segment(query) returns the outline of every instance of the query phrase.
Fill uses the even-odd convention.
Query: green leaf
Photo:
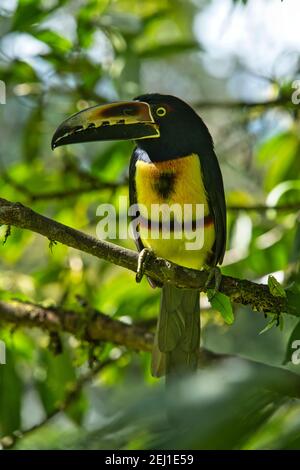
[[[157,58],[185,52],[196,50],[201,50],[201,46],[197,43],[192,41],[186,42],[179,42],[168,44],[163,45],[151,48],[152,49],[146,49],[138,53],[139,58],[144,59]]]
[[[291,203],[298,202],[300,198],[299,199],[300,184],[300,180],[287,180],[289,181],[284,181],[275,186],[269,194],[267,199],[267,203],[271,206],[274,206],[280,203],[285,203],[283,202]]]
[[[299,136],[294,132],[284,132],[265,141],[259,148],[257,154],[257,162],[266,166],[266,177],[265,175],[264,186],[268,192],[285,179],[290,178],[295,174],[296,168],[293,169],[298,160],[299,142]]]
[[[58,0],[58,2],[49,2],[49,8],[45,7],[47,3],[40,0],[19,0],[17,8],[15,11],[12,22],[12,30],[25,31],[29,30],[33,25],[42,22],[46,17],[50,13],[67,2],[67,0]]]
[[[76,424],[81,425],[84,417],[86,413],[88,410],[88,401],[85,395],[84,395],[81,391],[73,402],[71,402],[66,411],[69,418],[71,418]]]
[[[50,30],[43,30],[36,32],[34,35],[37,39],[45,43],[54,51],[58,53],[65,53],[69,51],[71,49],[72,45],[71,41],[70,41],[66,38],[55,32]]]
[[[278,320],[279,322],[278,315],[273,315],[271,319],[267,324],[265,328],[259,332],[259,335],[266,333],[268,331],[273,328],[273,327],[278,325]]]
[[[46,16],[47,12],[42,10],[40,6],[40,2],[35,0],[19,0],[17,9],[14,14],[12,25],[12,29],[15,30],[24,31],[28,29],[31,25],[37,21],[40,21]]]
[[[268,286],[271,294],[276,297],[286,298],[286,293],[284,289],[280,283],[278,282],[274,276],[270,275],[268,278]]]
[[[40,353],[40,367],[45,371],[45,377],[43,377],[37,381],[37,388],[46,413],[49,414],[60,404],[64,401],[66,395],[66,391],[75,383],[76,379],[75,369],[73,367],[70,355],[66,347],[64,347],[63,353],[56,356],[44,348]]]
[[[5,70],[3,68],[1,71],[1,79],[7,83],[14,84],[21,84],[25,82],[30,84],[31,82],[35,83],[39,80],[36,73],[32,66],[18,59],[16,59],[11,63],[10,67]]]
[[[300,291],[299,272],[296,272],[294,277],[294,281],[291,277],[292,283],[287,287],[286,291],[287,297],[287,301],[289,308],[293,313],[294,315],[299,317],[299,305]]]
[[[214,293],[214,291],[210,289],[208,291],[208,298],[210,302],[212,307],[216,310],[219,311],[223,318],[226,323],[230,325],[234,322],[234,316],[231,303],[228,297],[225,295],[219,292]]]

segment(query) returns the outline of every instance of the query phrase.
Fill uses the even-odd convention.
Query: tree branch
[[[88,311],[84,314],[79,312],[54,308],[47,308],[26,302],[12,301],[0,301],[0,320],[17,325],[32,327],[38,327],[49,332],[71,333],[80,340],[85,340],[93,343],[101,340],[115,343],[139,351],[151,352],[153,343],[154,335],[146,330],[137,326],[125,324],[118,320],[114,320],[107,316],[95,310]],[[299,397],[300,376],[280,367],[263,364],[250,359],[240,358],[240,360],[254,367],[262,377],[270,376],[273,380],[268,385],[274,390],[284,395],[295,397]],[[53,412],[54,414],[66,410],[68,406],[88,380],[92,379],[95,374],[112,362],[108,360],[97,366],[81,378],[75,386]],[[215,353],[201,347],[199,358],[199,367],[203,368],[217,361],[229,359],[233,357],[227,354]],[[10,439],[6,442],[1,443],[10,448],[15,439]],[[46,420],[50,419],[52,415],[49,415]],[[37,427],[45,423],[41,422]],[[35,427],[27,431],[33,431]]]
[[[129,325],[114,319],[94,309],[90,309],[84,312],[68,310],[54,307],[48,308],[28,302],[12,301],[0,301],[0,320],[14,325],[33,328],[37,327],[49,333],[53,332],[58,333],[70,333],[78,339],[93,343],[101,341],[110,342],[129,349],[138,351],[151,352],[155,335],[146,328],[135,325]],[[201,348],[201,353],[198,364],[202,367],[212,362],[228,357],[224,355],[214,353],[205,349]]]
[[[146,330],[137,326],[128,325],[92,309],[87,310],[85,313],[53,307],[47,308],[27,302],[13,301],[0,301],[0,320],[19,326],[32,327],[37,327],[49,332],[67,332],[72,334],[79,339],[91,342],[102,341],[111,342],[134,350],[151,351],[153,339],[153,335]]]
[[[58,333],[70,333],[78,339],[93,343],[101,341],[110,342],[137,351],[151,352],[155,335],[145,328],[135,325],[129,325],[108,316],[94,309],[89,309],[84,312],[53,307],[45,307],[28,302],[14,301],[0,301],[0,320],[18,326],[28,327],[32,328],[37,327],[49,333],[53,332]],[[233,357],[227,354],[215,353],[202,347],[199,359],[199,365],[203,367],[213,362]],[[249,359],[247,360],[254,364],[261,364]],[[259,366],[269,368],[272,366],[266,366],[262,364]],[[99,363],[99,367],[106,366],[106,362],[101,366]],[[274,365],[273,370],[278,369]]]
[[[56,190],[37,192],[33,192],[27,187],[11,178],[9,174],[2,172],[0,175],[3,181],[11,185],[11,186],[22,194],[26,196],[26,200],[30,202],[52,200],[73,197],[97,191],[110,189],[114,190],[128,184],[127,178],[117,182],[100,181],[90,175],[82,174],[83,179],[91,178],[86,185],[81,185],[76,187],[72,187],[61,190]],[[246,211],[265,212],[269,210],[273,210],[281,212],[288,211],[296,211],[300,210],[300,201],[277,205],[273,206],[269,206],[265,204],[241,205],[227,204],[227,210],[233,212]]]
[[[13,203],[0,198],[0,224],[10,225],[33,231],[46,237],[52,241],[56,241],[73,248],[77,249],[135,272],[137,271],[138,256],[136,252],[105,241],[101,241],[91,236],[55,221],[39,214],[19,203]],[[223,275],[219,291],[225,294],[234,302],[251,306],[253,310],[279,314],[285,312],[298,316],[297,307],[289,304],[286,298],[276,297],[271,294],[267,285],[239,279]],[[182,288],[193,288],[205,292],[209,288],[213,288],[213,281],[207,287],[208,272],[195,270],[182,267],[161,258],[152,257],[146,265],[145,273],[155,280],[161,283],[168,282]]]
[[[11,185],[15,189],[26,196],[26,199],[31,202],[44,200],[51,200],[72,197],[77,196],[82,194],[91,193],[97,191],[109,189],[114,190],[126,184],[126,180],[117,182],[102,181],[94,179],[86,184],[77,187],[69,188],[58,190],[35,192],[31,191],[28,187],[18,182],[11,178],[9,174],[2,172],[1,177],[3,181]]]
[[[265,109],[282,106],[286,106],[287,105],[292,106],[293,104],[290,97],[283,96],[285,97],[280,97],[273,99],[265,101],[205,101],[201,101],[194,103],[194,107],[199,109],[204,108],[210,108],[231,109],[242,109],[261,108]]]
[[[136,351],[151,352],[155,335],[149,331],[146,327],[141,327],[137,325],[129,325],[114,319],[94,309],[83,312],[68,310],[54,307],[48,308],[28,302],[14,301],[0,301],[0,321],[19,326],[33,328],[37,327],[49,333],[70,333],[79,340],[93,343],[101,341],[110,342]],[[201,348],[201,354],[199,360],[199,365],[203,366],[227,357],[229,356],[214,353],[205,349]]]
[[[296,201],[296,202],[270,206],[263,204],[257,204],[241,206],[242,205],[229,205],[228,204],[227,209],[234,212],[243,211],[265,212],[270,210],[281,211],[279,212],[290,211],[296,211],[300,210],[300,201]]]

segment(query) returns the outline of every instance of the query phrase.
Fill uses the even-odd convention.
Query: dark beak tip
[[[58,144],[56,136],[54,136],[51,141],[51,149],[52,151],[56,149],[59,146],[59,142]]]
[[[54,150],[58,147],[60,146],[60,138],[62,138],[66,131],[66,130],[65,126],[60,125],[55,131],[52,137],[51,142],[51,149]]]
[[[53,134],[52,136],[51,143],[51,150],[55,150],[55,149],[58,145],[57,146],[57,141],[59,137],[59,131],[58,133],[59,128],[57,128]]]

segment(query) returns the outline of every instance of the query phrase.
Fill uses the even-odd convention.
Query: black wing
[[[138,159],[138,153],[137,149],[134,149],[134,150],[131,157],[129,168],[129,201],[130,205],[136,204],[137,202],[136,186],[135,182],[136,164],[136,163]],[[142,242],[135,230],[135,243],[138,250],[138,251],[142,251],[144,247]]]
[[[226,246],[226,207],[223,180],[219,164],[215,153],[213,150],[203,155],[199,152],[204,186],[207,194],[210,211],[214,219],[215,231],[215,243],[213,249],[213,265],[221,264],[223,260]]]
[[[139,154],[137,149],[135,149],[131,157],[129,168],[129,199],[130,205],[136,204],[137,202],[136,186],[135,182],[136,164]],[[135,238],[134,238],[137,249],[139,252],[143,250],[144,246],[137,230],[135,230],[134,233]],[[154,288],[162,285],[156,281],[155,281],[148,276],[147,275],[147,279],[151,287]]]

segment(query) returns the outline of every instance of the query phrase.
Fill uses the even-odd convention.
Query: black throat
[[[174,189],[176,177],[175,173],[171,172],[162,172],[158,178],[158,179],[153,182],[153,187],[154,189],[158,194],[160,196],[164,199],[167,199],[172,193]]]
[[[213,143],[212,138],[207,128],[201,119],[196,115],[194,115],[192,120],[188,117],[179,122],[169,119],[168,122],[160,124],[160,137],[138,140],[136,142],[137,147],[147,153],[152,162],[158,162],[177,159],[195,153],[201,155],[211,153],[213,150]]]

